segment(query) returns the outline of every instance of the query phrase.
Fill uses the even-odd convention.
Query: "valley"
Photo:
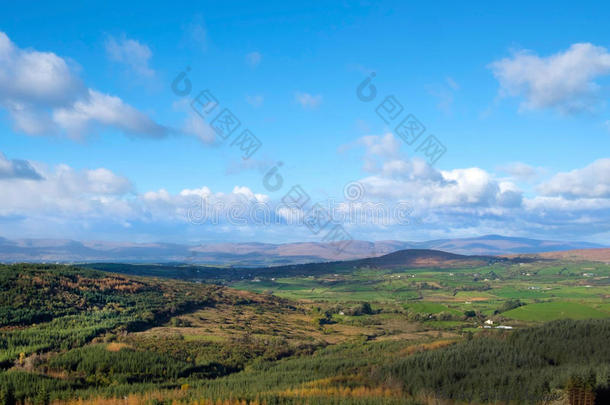
[[[28,403],[95,404],[170,402],[209,404],[335,403],[358,404],[430,404],[440,400],[450,403],[484,403],[511,399],[531,403],[565,399],[574,384],[600,399],[607,395],[610,357],[599,351],[599,345],[610,338],[610,265],[603,262],[526,257],[463,256],[428,250],[407,250],[369,259],[259,268],[220,268],[186,265],[88,264],[89,269],[74,266],[31,264],[1,266],[0,349],[2,393]],[[457,373],[466,353],[483,366]],[[534,351],[529,345],[531,335],[544,345]],[[595,360],[581,350],[588,345],[596,348]],[[523,379],[527,379],[529,397],[523,397]],[[500,373],[488,374],[485,367],[499,367]],[[509,354],[526,349],[519,361]],[[545,365],[540,356],[556,360]],[[524,370],[512,362],[530,365]],[[444,381],[441,390],[434,381]]]

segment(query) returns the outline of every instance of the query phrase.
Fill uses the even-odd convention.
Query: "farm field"
[[[252,280],[243,280],[229,283],[230,287],[292,299],[330,305],[334,303],[367,301],[380,306],[397,307],[414,316],[424,317],[439,326],[456,330],[472,328],[472,324],[463,319],[465,313],[476,314],[476,322],[489,319],[509,326],[518,327],[532,323],[561,319],[596,319],[610,317],[610,265],[598,262],[584,262],[545,260],[526,263],[497,263],[482,267],[466,268],[428,268],[406,269],[361,268],[346,272],[339,268],[336,273],[321,274],[317,273],[300,277],[281,277],[280,273],[272,277],[257,276]]]
[[[592,307],[574,302],[554,301],[556,302],[536,303],[524,306],[505,312],[504,315],[512,319],[527,321],[548,321],[560,319],[599,319],[608,317],[608,313],[604,311],[596,309]]]

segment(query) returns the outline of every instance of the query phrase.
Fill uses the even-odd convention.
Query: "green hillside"
[[[555,302],[535,303],[517,308],[503,313],[504,317],[525,321],[548,321],[562,319],[598,319],[610,317],[610,313],[593,308],[589,306],[573,302],[561,301]]]

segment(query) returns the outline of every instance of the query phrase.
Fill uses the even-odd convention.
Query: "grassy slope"
[[[610,313],[593,308],[589,306],[573,302],[566,302],[556,301],[558,302],[535,303],[523,306],[503,313],[503,315],[509,318],[525,321],[548,321],[562,319],[598,319],[610,317]]]

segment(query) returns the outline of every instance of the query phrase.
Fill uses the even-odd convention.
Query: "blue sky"
[[[334,222],[355,239],[394,239],[411,240],[496,233],[549,238],[580,239],[609,243],[610,183],[610,119],[607,102],[610,67],[608,11],[603,4],[556,2],[552,6],[515,1],[501,5],[479,4],[382,2],[349,2],[302,4],[291,2],[174,2],[168,5],[108,2],[100,4],[5,4],[0,19],[0,157],[0,236],[142,241],[268,241],[323,240],[326,230],[316,233],[301,224],[286,220],[281,198],[296,184],[335,214]],[[412,113],[427,129],[412,146],[396,135],[396,121],[386,125],[375,110],[391,94],[404,108],[401,118]],[[231,137],[223,142],[209,125],[220,108],[229,108],[242,124]],[[367,204],[382,204],[388,213],[409,206],[409,220],[356,220],[345,216],[346,211],[376,216]],[[205,121],[194,113],[188,102],[206,88],[221,104]],[[189,214],[198,201],[223,207],[219,223],[194,223]],[[263,145],[247,160],[232,143],[246,127]],[[433,164],[416,146],[433,134],[447,151]],[[356,97],[356,87],[373,71],[377,98],[366,103]],[[263,175],[280,161],[284,186],[275,192],[263,186]],[[170,84],[187,67],[192,90],[188,96],[175,95]],[[271,212],[272,224],[251,218],[252,205],[265,204]],[[225,219],[233,203],[249,213],[243,222]],[[359,191],[356,199],[346,197],[346,186]],[[309,207],[298,207],[296,215],[307,215]]]

